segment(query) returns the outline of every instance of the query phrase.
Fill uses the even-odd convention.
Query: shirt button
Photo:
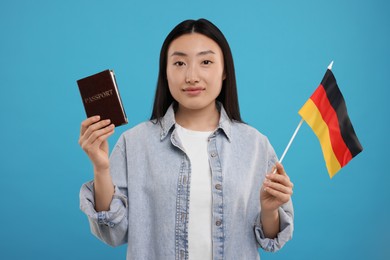
[[[223,221],[219,220],[218,221],[217,220],[215,224],[217,225],[215,226],[221,226],[222,222]]]
[[[220,184],[216,184],[215,187],[217,190],[222,190],[222,185]]]
[[[211,157],[216,157],[217,154],[214,152],[212,152],[211,155]]]

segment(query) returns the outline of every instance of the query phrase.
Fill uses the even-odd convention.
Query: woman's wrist
[[[264,234],[266,238],[271,238],[271,239],[276,237],[280,230],[279,216],[279,212],[277,208],[276,210],[266,211],[268,210],[262,211],[261,210],[261,214],[260,218],[263,229]]]
[[[100,165],[100,167],[94,166],[94,175],[97,176],[104,176],[109,175],[109,171],[110,173],[109,168],[110,170],[109,166],[105,167],[101,167]]]
[[[279,214],[278,209],[274,210],[262,210],[261,215],[261,220],[266,220],[273,221],[278,220],[279,216]]]

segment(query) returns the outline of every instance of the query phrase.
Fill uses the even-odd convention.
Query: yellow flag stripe
[[[336,157],[333,151],[330,138],[329,130],[328,126],[323,119],[320,112],[317,107],[311,99],[308,99],[304,106],[300,109],[299,113],[301,116],[313,130],[319,140],[322,150],[328,172],[331,178],[342,168]]]

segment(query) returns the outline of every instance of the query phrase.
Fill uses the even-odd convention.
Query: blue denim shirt
[[[127,259],[188,259],[188,240],[189,198],[191,194],[191,164],[175,131],[175,119],[172,105],[167,111],[160,123],[149,121],[140,124],[122,134],[111,154],[110,159],[111,166],[110,171],[115,187],[115,193],[108,212],[95,212],[94,205],[93,182],[89,182],[83,185],[80,192],[80,208],[88,217],[93,234],[106,243],[112,246],[128,243]],[[250,126],[230,120],[221,105],[219,127],[209,136],[208,147],[209,159],[212,175],[212,235],[213,259],[260,259],[258,248],[260,247],[267,251],[278,251],[293,235],[293,209],[291,200],[279,208],[280,222],[280,232],[275,239],[265,238],[260,221],[260,189],[265,177],[277,160],[275,153],[267,138]]]

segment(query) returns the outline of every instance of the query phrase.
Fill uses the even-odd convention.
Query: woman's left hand
[[[272,172],[267,174],[260,193],[261,211],[271,212],[277,210],[281,206],[289,201],[293,192],[293,184],[290,180],[283,167],[280,163],[277,163],[276,166],[277,171],[274,175],[275,167],[272,170]]]

